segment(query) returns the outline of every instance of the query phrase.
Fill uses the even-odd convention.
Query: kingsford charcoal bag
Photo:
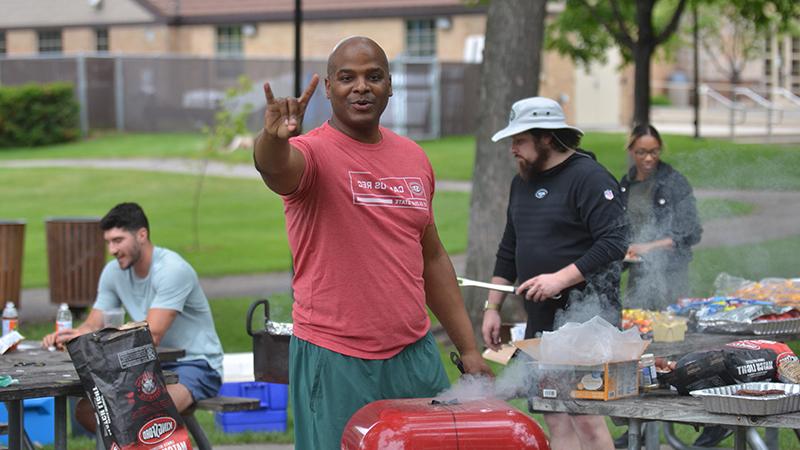
[[[119,329],[109,328],[80,336],[68,342],[67,347],[84,389],[94,408],[99,429],[106,448],[112,450],[182,450],[191,449],[190,439],[180,416],[168,393],[152,337],[146,324],[139,323]]]

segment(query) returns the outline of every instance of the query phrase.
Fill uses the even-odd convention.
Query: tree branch
[[[687,1],[685,0],[681,0],[677,7],[669,23],[656,38],[656,45],[659,45],[666,41],[677,29],[679,25],[681,17],[686,5]]]
[[[611,3],[612,11],[614,17],[617,22],[620,29],[620,35],[629,42],[625,45],[627,45],[632,49],[634,44],[633,37],[629,30],[628,30],[621,12],[619,8],[618,0],[611,0],[610,3]]]
[[[616,30],[608,23],[604,21],[602,25],[607,31],[619,44],[632,50],[634,46],[634,42],[632,38],[628,33],[627,30],[622,23],[622,18],[615,13],[616,18],[620,24],[622,28],[621,30]],[[582,4],[591,12],[593,16],[597,17],[597,11],[595,7],[590,4],[587,0],[577,0]],[[615,0],[611,3],[616,3]]]

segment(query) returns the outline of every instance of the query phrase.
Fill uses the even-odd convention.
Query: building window
[[[6,36],[4,31],[0,31],[0,55],[4,55],[7,53],[6,44]]]
[[[242,28],[241,26],[219,26],[217,29],[217,54],[227,56],[241,56],[243,53]]]
[[[411,56],[436,56],[436,33],[435,20],[431,19],[425,19],[423,20],[408,20],[406,23],[406,55]]]
[[[109,52],[109,36],[107,28],[99,28],[95,30],[96,46],[96,52]]]
[[[38,32],[38,47],[39,53],[62,53],[62,41],[61,30],[45,30]]]

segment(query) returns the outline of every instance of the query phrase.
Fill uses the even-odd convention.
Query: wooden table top
[[[689,396],[680,396],[668,390],[659,390],[640,395],[609,401],[585,400],[570,399],[566,400],[534,398],[529,398],[529,409],[538,412],[562,412],[578,414],[593,414],[606,416],[696,424],[712,424],[753,427],[800,428],[800,412],[763,416],[753,416],[711,413],[705,410],[701,399]]]
[[[70,395],[82,396],[84,392],[78,376],[67,351],[51,351],[41,348],[39,341],[23,341],[17,349],[0,356],[0,374],[9,375],[20,382],[0,389],[0,401],[19,400],[29,398]],[[185,354],[185,350],[170,348],[162,348],[157,349],[160,361],[172,361],[176,360]]]

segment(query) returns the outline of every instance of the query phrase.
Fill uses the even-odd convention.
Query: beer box
[[[553,363],[535,360],[540,354],[539,349],[540,339],[529,339],[513,343],[521,350],[532,357],[534,361],[530,362],[531,369],[535,374],[535,379],[531,395],[543,398],[571,399],[611,400],[638,395],[639,391],[639,358],[630,360],[617,361],[595,364],[575,364]]]

